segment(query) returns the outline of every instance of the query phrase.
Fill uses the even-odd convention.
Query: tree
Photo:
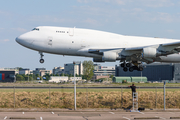
[[[19,71],[23,69],[22,67],[16,67]]]
[[[59,76],[58,72],[56,75],[55,73],[55,76]]]
[[[115,76],[111,75],[110,74],[110,78],[113,78]]]
[[[16,74],[16,79],[17,81],[21,81],[25,79],[24,78],[22,75]]]
[[[47,78],[45,79],[48,80],[49,80],[51,76],[50,75],[49,73],[46,73],[43,77]]]
[[[94,74],[93,72],[94,68],[94,65],[92,61],[84,61],[83,64],[83,75],[85,76],[82,76],[88,80],[91,80]]]

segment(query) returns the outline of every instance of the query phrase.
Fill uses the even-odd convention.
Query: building
[[[65,64],[64,65],[64,72],[65,74],[74,75],[74,70],[75,72],[75,74],[80,75],[84,74],[83,73],[83,66],[81,62],[76,62],[75,66],[73,63]]]
[[[102,79],[103,78],[107,79],[111,76],[100,76],[94,75],[92,79],[95,80]]]
[[[44,76],[46,74],[52,74],[52,70],[47,70],[44,68],[35,68],[37,69],[33,70],[33,74],[36,75],[37,74],[41,76]]]
[[[83,80],[82,79],[82,77],[75,77],[75,81]],[[74,77],[70,77],[69,81],[74,81]]]
[[[59,74],[64,74],[64,67],[54,67],[53,72],[53,74],[57,75],[55,74],[61,75]]]
[[[160,82],[166,80],[173,82],[180,82],[180,64],[176,63],[177,64],[167,63],[156,63],[152,64],[145,64],[143,65],[144,69],[143,71],[138,71],[128,72],[130,71],[124,72],[123,69],[121,67],[116,65],[116,71],[115,76],[142,76],[147,77],[148,81],[158,81]]]
[[[106,76],[115,75],[115,67],[113,66],[102,66],[99,64],[94,64],[94,75],[97,76]]]
[[[174,64],[174,75],[173,73],[174,79],[173,78],[174,82],[179,82],[180,80],[180,64]]]
[[[15,74],[19,74],[19,69],[17,68],[0,68],[0,70],[4,70],[7,71],[5,70],[10,71],[15,71]]]
[[[74,81],[74,77],[62,76],[51,76],[49,82],[61,83],[71,81],[69,82],[73,82]],[[82,80],[82,77],[75,77],[75,81],[77,81]]]
[[[68,82],[68,80],[69,80],[67,76],[51,76],[49,82],[53,82],[58,83]]]
[[[16,81],[15,77],[16,71],[14,70],[0,70],[0,82],[15,82]]]
[[[25,74],[25,75],[29,74],[33,74],[33,71],[29,69],[23,69],[19,70],[19,73],[20,75]]]

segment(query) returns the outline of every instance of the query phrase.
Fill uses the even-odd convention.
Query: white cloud
[[[2,39],[4,40],[0,40],[2,42],[7,42],[11,40],[8,39]]]
[[[82,22],[93,25],[98,25],[98,21],[90,18],[88,18]]]
[[[29,31],[23,28],[10,28],[13,30],[20,32],[26,32]]]
[[[173,16],[167,13],[163,13],[159,12],[150,19],[153,21],[158,21],[169,22],[173,22],[174,21],[173,17],[174,18]]]
[[[97,0],[101,2],[111,3],[115,3],[119,5],[125,5],[126,2],[130,0]]]
[[[139,4],[144,6],[157,8],[160,7],[167,7],[174,6],[175,5],[173,1],[171,0],[137,0],[136,2],[140,3]]]
[[[80,3],[88,3],[89,0],[76,0]]]
[[[4,30],[4,28],[0,28],[0,31]]]
[[[70,19],[66,19],[61,17],[61,18],[56,17],[48,15],[41,15],[39,16],[32,16],[28,19],[31,21],[36,22],[43,22],[41,21],[46,22],[59,23],[67,22],[71,22]]]
[[[176,3],[174,1],[170,0],[77,0],[77,2],[82,3],[95,3],[100,2],[116,4],[121,5],[132,5],[136,6],[134,5],[141,6],[152,7],[156,8],[161,7],[167,7],[174,6]],[[177,2],[177,4],[180,4],[180,2]]]
[[[115,0],[116,3],[120,5],[125,5],[125,0]],[[127,3],[127,0],[126,1]]]
[[[11,19],[13,16],[14,15],[6,11],[0,11],[0,14],[3,19],[4,19],[6,18]]]
[[[91,1],[91,3],[95,2],[93,3],[98,2],[110,3],[114,3],[120,5],[125,5],[126,2],[131,0],[77,0],[77,2],[82,3],[90,3]]]
[[[175,33],[175,31],[173,30],[165,30],[169,33]]]
[[[120,19],[122,20],[131,19],[140,21],[151,22],[163,22],[167,23],[178,22],[180,21],[180,17],[179,17],[178,13],[175,13],[171,14],[173,13],[159,12],[150,12],[145,10],[141,8],[137,8],[127,9],[123,8],[119,10],[120,17],[116,17],[116,19],[122,18]]]

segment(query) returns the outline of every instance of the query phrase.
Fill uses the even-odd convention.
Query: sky
[[[39,63],[40,56],[37,51],[30,50],[16,43],[15,38],[22,34],[31,30],[35,27],[40,26],[48,26],[71,27],[92,29],[115,33],[125,35],[134,36],[155,37],[176,39],[180,39],[180,0],[0,0],[0,55],[1,53],[0,62],[0,68],[8,67],[11,68],[18,67],[34,69],[43,67],[50,70],[58,66],[64,66],[65,63],[72,63],[73,61],[77,61],[92,60],[92,58],[68,56],[56,55],[44,53],[45,64]],[[102,66],[114,66],[119,64],[119,61],[113,62],[102,63]]]

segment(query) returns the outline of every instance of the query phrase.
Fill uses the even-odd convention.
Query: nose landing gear
[[[43,56],[44,56],[42,52],[39,52],[40,56],[41,56],[39,61],[40,63],[44,63],[44,61]]]

